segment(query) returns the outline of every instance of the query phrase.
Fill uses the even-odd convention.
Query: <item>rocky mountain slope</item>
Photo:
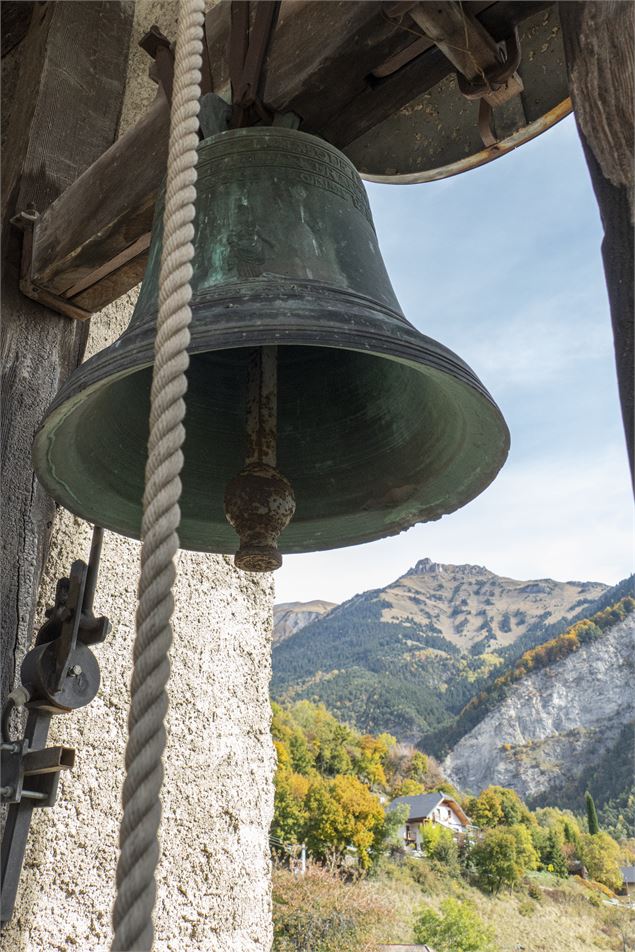
[[[522,581],[501,577],[480,566],[438,564],[426,558],[386,588],[360,594],[285,636],[274,645],[272,691],[274,698],[287,701],[303,698],[322,702],[341,719],[363,730],[378,732],[388,730],[403,740],[415,742],[453,721],[469,700],[481,691],[488,680],[526,649],[562,631],[573,620],[591,613],[610,592],[605,584],[590,582],[559,582],[549,579]]]
[[[336,607],[336,603],[320,600],[316,600],[309,602],[297,602],[281,603],[274,606],[273,615],[274,626],[273,631],[273,645],[283,641],[298,630],[323,616],[332,609]]]
[[[478,646],[478,650],[511,644],[535,625],[559,619],[587,608],[607,589],[605,584],[589,582],[558,582],[551,579],[521,581],[498,576],[482,566],[438,564],[425,557],[411,570],[381,591],[381,600],[387,603],[382,612],[382,621],[425,626],[458,647],[463,653]]]
[[[509,688],[507,696],[457,743],[443,764],[444,771],[462,789],[478,792],[490,783],[510,787],[531,802],[558,801],[558,793],[586,786],[598,765],[610,753],[614,773],[625,758],[629,762],[631,783],[633,775],[633,751],[629,747],[635,713],[635,614],[631,614],[594,640],[540,670],[531,672]]]

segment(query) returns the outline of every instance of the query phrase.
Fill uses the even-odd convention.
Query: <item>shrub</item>
[[[520,902],[518,908],[519,914],[525,917],[532,915],[534,912],[536,907],[534,902],[529,899]]]
[[[580,876],[574,876],[575,880],[584,887],[596,893],[600,893],[608,898],[614,898],[614,892],[609,888],[600,882],[582,879]]]
[[[427,856],[447,866],[458,874],[459,868],[459,852],[455,837],[451,831],[437,824],[423,826],[420,832],[423,848]]]
[[[442,903],[440,914],[429,907],[424,907],[415,918],[414,931],[416,941],[432,945],[437,952],[493,952],[494,932],[483,922],[472,903],[449,898]]]
[[[309,866],[305,877],[296,880],[290,872],[277,870],[274,874],[273,903],[274,933],[273,952],[355,952],[386,940],[394,918],[394,911],[373,884],[364,879],[347,883],[342,877],[315,866]]]
[[[581,837],[580,850],[580,858],[587,870],[590,878],[606,886],[615,891],[621,887],[622,879],[620,869],[620,861],[621,857],[619,845],[606,833],[601,831],[595,834],[585,834]]]
[[[538,902],[542,900],[542,891],[536,883],[530,882],[527,889],[528,895],[531,899]]]
[[[428,863],[420,859],[408,857],[405,862],[405,866],[411,879],[420,886],[427,892],[431,891],[435,881],[435,876]]]

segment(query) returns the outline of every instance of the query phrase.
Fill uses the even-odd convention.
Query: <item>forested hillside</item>
[[[439,729],[448,729],[472,698],[484,691],[523,653],[520,647],[527,648],[560,634],[574,621],[592,614],[597,608],[615,600],[607,586],[593,582],[520,581],[499,577],[482,567],[442,565],[424,559],[398,580],[385,588],[360,594],[296,631],[273,648],[272,696],[287,703],[302,698],[325,703],[338,717],[364,731],[389,731],[400,739],[417,742],[432,735],[436,746]]]

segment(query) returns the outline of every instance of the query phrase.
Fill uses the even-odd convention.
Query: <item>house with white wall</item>
[[[441,792],[432,792],[424,794],[399,797],[392,801],[388,808],[389,812],[402,805],[408,806],[410,812],[402,829],[403,838],[406,846],[413,846],[417,849],[421,848],[421,828],[426,825],[432,825],[437,824],[450,830],[458,836],[466,834],[474,828],[469,818],[455,799]]]

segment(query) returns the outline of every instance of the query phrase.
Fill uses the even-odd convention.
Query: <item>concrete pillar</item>
[[[270,948],[272,939],[268,831],[273,809],[274,752],[270,736],[269,684],[273,589],[271,578],[238,573],[227,558],[183,552],[179,555],[169,716],[155,946],[157,951],[261,952]],[[14,918],[2,936],[7,949],[23,952],[79,949],[93,952],[109,949],[118,837],[139,556],[139,544],[106,532],[95,611],[109,616],[114,627],[105,644],[96,648],[103,680],[98,697],[84,710],[54,719],[50,741],[77,748],[76,769],[62,779],[59,802],[54,809],[35,812]],[[88,556],[91,528],[62,510],[58,512],[42,585],[38,617],[41,624],[44,605],[52,599],[56,578],[67,573],[73,559]],[[87,357],[115,339],[127,325],[136,295],[132,292],[92,319]],[[132,47],[122,131],[144,110],[156,90],[147,79],[147,57]],[[174,36],[176,4],[137,0],[133,45],[154,21],[169,35]]]

